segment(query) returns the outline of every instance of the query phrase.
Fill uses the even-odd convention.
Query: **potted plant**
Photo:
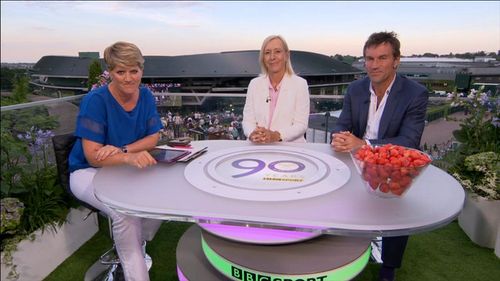
[[[466,97],[461,98],[455,95],[452,105],[462,105],[469,114],[462,121],[460,129],[454,132],[454,136],[460,143],[457,151],[453,152],[455,160],[453,164],[448,170],[462,185],[468,192],[463,210],[458,218],[459,224],[472,241],[481,246],[495,249],[495,254],[500,257],[500,183],[499,179],[500,159],[500,127],[498,111],[499,103],[497,98],[492,97],[488,94],[481,91],[471,90],[470,94]]]
[[[457,178],[465,189],[469,191],[467,197],[464,208],[458,218],[459,224],[472,241],[481,246],[495,249],[496,255],[500,257],[500,189],[500,182],[498,177],[500,168],[500,154],[493,152],[482,152],[465,157],[464,163],[466,170],[461,173],[454,173],[453,176]]]
[[[71,199],[65,191],[57,182],[57,171],[51,146],[52,129],[58,124],[49,116],[45,107],[38,107],[27,110],[2,112],[0,151],[1,155],[1,184],[0,188],[1,196],[1,259],[2,265],[1,276],[2,280],[42,279],[67,257],[53,251],[63,248],[67,252],[72,248],[77,249],[84,241],[78,245],[73,245],[72,237],[60,238],[63,233],[62,229],[66,229],[68,220],[77,221],[76,217],[70,215]],[[41,246],[46,247],[45,255],[40,255]],[[34,262],[35,258],[44,260],[48,263]],[[97,223],[91,233],[90,238],[97,230]],[[47,264],[57,262],[51,269]],[[44,272],[39,273],[38,268],[42,268]],[[86,232],[79,228],[78,232]],[[48,242],[45,237],[52,240]],[[45,257],[50,255],[51,259]],[[83,218],[84,214],[79,215]]]

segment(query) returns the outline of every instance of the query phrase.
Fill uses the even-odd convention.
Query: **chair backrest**
[[[52,141],[55,155],[56,163],[58,174],[58,178],[61,185],[72,195],[70,188],[69,181],[69,160],[68,158],[71,151],[77,138],[71,133],[60,135],[52,136]]]
[[[58,179],[60,183],[72,197],[76,199],[80,204],[92,211],[97,211],[94,207],[85,202],[78,199],[71,191],[70,184],[69,159],[69,155],[77,139],[78,138],[72,134],[74,133],[69,133],[67,134],[57,135],[52,137],[52,141],[55,155],[57,171],[58,171]]]

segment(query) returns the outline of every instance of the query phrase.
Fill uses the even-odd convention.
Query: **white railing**
[[[3,112],[11,110],[27,108],[43,105],[56,104],[62,102],[67,102],[69,101],[81,99],[84,95],[77,95],[75,96],[71,96],[59,98],[55,98],[43,100],[24,103],[17,104],[13,105],[3,106],[0,109],[1,112]]]
[[[59,103],[67,102],[76,101],[83,98],[86,94],[71,96],[59,98],[50,98],[42,100],[6,106],[2,106],[0,112],[5,112],[14,110],[25,109],[38,106],[47,105],[55,105]],[[198,96],[207,97],[218,97],[223,98],[234,97],[243,98],[247,95],[243,93],[154,93],[155,96],[185,97],[194,97]],[[323,143],[326,141],[330,142],[330,136],[328,133],[325,137],[325,130],[309,128],[306,133],[306,138],[308,142],[314,142]],[[331,96],[311,96],[311,99],[337,99],[343,96]],[[324,115],[321,113],[314,113],[319,114]]]
[[[12,110],[32,107],[41,105],[45,105],[81,99],[81,98],[87,94],[81,94],[83,95],[78,95],[59,98],[54,98],[38,101],[24,103],[6,106],[2,106],[0,109],[1,112]],[[242,98],[246,97],[246,93],[215,93],[211,92],[207,93],[182,93],[160,92],[154,92],[153,94],[154,96],[187,97],[219,97],[223,98],[234,97],[238,97]],[[313,99],[322,99],[341,100],[343,99],[343,95],[311,95],[310,98]]]

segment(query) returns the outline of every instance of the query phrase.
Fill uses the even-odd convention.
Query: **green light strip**
[[[201,239],[203,252],[210,263],[220,272],[233,280],[272,281],[309,281],[350,280],[361,272],[368,262],[372,248],[369,246],[365,252],[361,256],[345,266],[329,271],[322,272],[314,274],[302,275],[276,275],[257,271],[235,264],[220,256],[213,250],[210,247],[203,238]]]

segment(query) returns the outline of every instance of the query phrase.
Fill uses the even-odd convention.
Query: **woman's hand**
[[[276,142],[280,140],[280,136],[279,132],[269,130],[263,127],[256,127],[256,129],[251,133],[249,137],[250,141],[254,142],[255,143],[261,143],[261,144],[265,143],[269,143]]]
[[[124,153],[125,161],[126,164],[137,167],[138,168],[144,168],[153,165],[157,164],[157,161],[146,151],[139,151],[141,152],[131,153]]]
[[[128,152],[124,153],[120,148],[112,145],[105,145],[86,139],[82,139],[82,145],[85,156],[90,165],[94,167],[100,167],[126,164],[140,168],[143,168],[157,163],[155,159],[146,151],[150,149],[154,148],[157,142],[158,134],[156,133],[127,145]]]
[[[96,149],[96,152],[95,157],[96,161],[102,161],[111,156],[122,152],[120,148],[110,145],[105,145],[98,149]]]
[[[267,129],[266,129],[263,127],[261,127],[257,126],[255,130],[250,134],[249,139],[251,141],[257,143],[264,143]]]

